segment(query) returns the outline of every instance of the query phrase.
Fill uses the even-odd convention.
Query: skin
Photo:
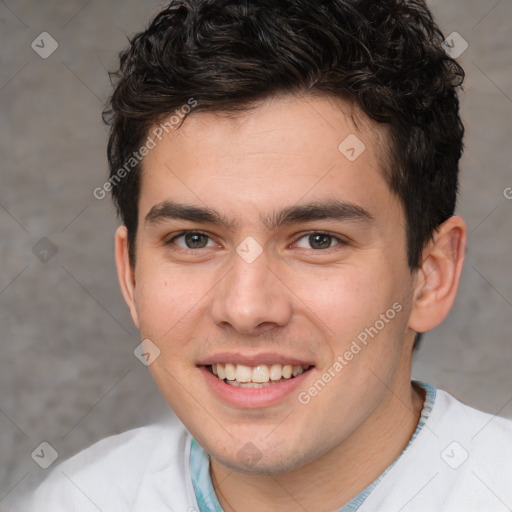
[[[139,211],[135,269],[129,263],[126,229],[121,225],[116,234],[116,259],[123,293],[143,339],[149,338],[161,351],[150,369],[165,399],[195,438],[211,456],[211,473],[219,500],[225,511],[337,510],[382,473],[399,456],[416,428],[424,398],[422,392],[410,384],[414,333],[432,329],[446,317],[454,301],[464,257],[465,224],[456,216],[443,223],[425,248],[421,267],[413,272],[407,265],[404,211],[398,198],[391,192],[383,176],[386,130],[342,101],[323,97],[284,96],[268,100],[247,112],[230,116],[220,113],[194,113],[153,149],[144,161]],[[304,377],[299,388],[273,406],[259,408],[235,407],[219,399],[207,384],[197,365],[217,352],[251,355],[271,352],[312,362],[315,366]],[[306,391],[350,348],[352,341],[398,302],[403,308],[307,405],[298,401],[298,393]],[[365,210],[369,218],[305,220],[269,226],[269,214],[293,207],[339,200]],[[227,224],[157,217],[151,221],[145,218],[165,201],[215,210]],[[337,148],[352,133],[366,145],[366,150],[352,163]],[[262,255],[249,264],[235,250],[249,236],[262,247]],[[187,248],[185,238],[174,238],[186,230],[208,234],[205,248]],[[312,247],[308,235],[319,231],[335,237],[321,239],[329,248]],[[252,461],[240,457],[249,443],[258,456]]]

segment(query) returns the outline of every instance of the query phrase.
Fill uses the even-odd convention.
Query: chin
[[[249,441],[240,447],[236,453],[221,453],[217,450],[210,452],[212,457],[218,462],[229,469],[240,473],[251,474],[273,474],[286,473],[299,469],[318,457],[318,451],[316,456],[305,452],[303,447],[284,447],[276,445],[267,446],[266,449],[260,450],[253,442]]]

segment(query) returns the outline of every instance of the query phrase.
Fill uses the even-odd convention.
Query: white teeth
[[[243,365],[237,365],[236,368],[236,380],[239,382],[250,382],[252,379],[252,371],[251,367]]]
[[[235,380],[236,378],[236,369],[235,365],[231,364],[226,364],[225,367],[225,378],[228,380]]]
[[[295,377],[300,375],[309,368],[309,366],[272,364],[273,365],[258,365],[254,367],[243,365],[228,364],[215,364],[211,365],[212,373],[222,380],[225,380],[232,385],[246,387],[259,387]]]
[[[281,379],[282,375],[282,365],[278,364],[273,364],[270,368],[270,379],[273,381],[277,381]]]
[[[264,383],[269,381],[269,377],[270,371],[269,367],[265,365],[259,365],[252,370],[252,381],[256,383]]]

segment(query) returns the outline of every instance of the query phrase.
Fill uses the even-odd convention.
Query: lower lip
[[[260,388],[248,388],[231,386],[218,378],[209,371],[205,366],[198,367],[203,375],[207,384],[218,398],[230,405],[241,408],[260,408],[272,406],[277,404],[295,391],[308,375],[311,369],[298,376],[285,381]]]

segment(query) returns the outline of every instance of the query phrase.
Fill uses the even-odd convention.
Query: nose
[[[234,258],[234,265],[224,278],[215,288],[211,308],[212,319],[220,328],[231,328],[239,333],[247,335],[257,335],[287,325],[292,318],[293,310],[290,292],[272,269],[268,258],[263,254],[255,261],[248,263],[236,254]]]

